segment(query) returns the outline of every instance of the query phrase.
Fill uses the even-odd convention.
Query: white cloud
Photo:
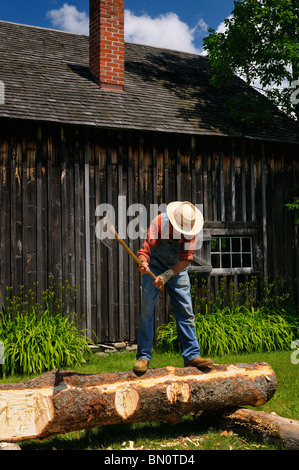
[[[50,20],[53,27],[67,31],[82,34],[89,34],[89,20],[88,16],[85,11],[79,12],[75,6],[69,5],[66,2],[60,9],[54,10],[47,12],[47,16]]]
[[[146,14],[141,16],[137,16],[129,10],[125,10],[125,41],[176,50],[194,53],[202,53],[202,50],[196,47],[195,40],[198,35],[207,33],[208,26],[203,19],[199,20],[196,25],[192,28],[180,19],[177,14],[170,12],[153,18]],[[60,9],[48,11],[47,16],[50,20],[53,27],[67,31],[82,34],[89,34],[89,19],[86,12],[79,12],[76,7],[65,3]]]
[[[225,33],[227,29],[227,27],[225,23],[225,20],[221,22],[217,28],[216,31],[217,35],[219,33]],[[231,20],[233,18],[233,14],[229,15],[226,19]]]
[[[206,32],[208,27],[204,20],[200,19],[194,28],[190,28],[189,25],[180,20],[177,14],[170,12],[153,18],[146,14],[139,16],[134,15],[130,10],[125,10],[125,37],[126,41],[142,44],[194,53],[202,52],[196,47],[194,43],[196,35],[200,32]]]

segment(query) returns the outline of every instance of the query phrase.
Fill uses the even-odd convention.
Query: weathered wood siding
[[[298,226],[294,225],[293,215],[283,207],[290,199],[289,190],[299,185],[299,168],[298,147],[285,144],[274,144],[239,139],[98,130],[52,125],[38,125],[17,121],[2,121],[0,128],[0,292],[5,297],[5,287],[24,285],[27,291],[38,280],[37,295],[40,300],[42,290],[47,287],[49,274],[53,274],[57,283],[69,280],[71,285],[79,284],[76,307],[81,327],[94,329],[99,341],[136,340],[140,302],[141,278],[133,260],[117,244],[110,252],[96,237],[96,207],[102,203],[111,203],[118,212],[118,195],[126,196],[127,207],[134,203],[144,204],[148,210],[148,224],[150,220],[149,206],[177,200],[190,200],[194,203],[203,204],[206,231],[210,234],[252,234],[260,255],[255,261],[255,272],[262,276],[292,278],[294,293],[299,297],[298,287],[299,265]],[[168,297],[160,295],[156,311],[156,327],[166,322],[171,311]],[[125,240],[135,253],[139,247],[141,240]],[[219,284],[219,277],[211,275],[207,280],[215,289]],[[238,285],[238,273],[230,277]]]

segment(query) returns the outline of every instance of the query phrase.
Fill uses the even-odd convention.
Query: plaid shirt
[[[161,242],[162,238],[170,240],[174,239],[178,241],[178,243],[184,243],[185,245],[182,250],[180,256],[180,261],[185,260],[192,261],[197,239],[197,237],[193,237],[192,239],[186,239],[182,234],[179,239],[173,237],[173,227],[171,223],[169,223],[169,228],[166,234],[162,234],[162,214],[159,214],[152,222],[149,227],[146,238],[144,241],[140,250],[138,250],[137,255],[140,259],[140,256],[144,257],[148,263],[149,262],[152,249],[158,246]]]

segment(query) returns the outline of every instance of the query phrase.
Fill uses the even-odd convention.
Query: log
[[[288,449],[299,450],[299,421],[297,420],[281,417],[277,415],[255,410],[240,408],[242,409],[236,409],[224,410],[219,417],[221,424],[228,427],[242,429],[251,433],[258,434],[263,440],[265,442],[273,441],[278,442]]]
[[[144,375],[137,375],[132,371],[116,373],[82,374],[71,371],[54,370],[26,382],[0,385],[0,441],[11,442],[33,439],[42,439],[72,431],[120,423],[151,421],[167,421],[173,424],[180,421],[182,416],[202,410],[217,410],[234,406],[259,406],[270,400],[276,390],[277,384],[275,374],[269,364],[262,363],[218,365],[199,370],[193,367],[183,368],[168,367],[159,369],[149,369]]]

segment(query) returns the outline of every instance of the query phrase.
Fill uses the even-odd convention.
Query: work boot
[[[185,364],[185,367],[204,367],[209,366],[213,364],[213,362],[211,359],[207,358],[203,358],[199,356],[197,356],[192,360]]]
[[[144,358],[141,358],[137,360],[134,366],[134,371],[139,373],[144,372],[146,372],[148,368],[149,360],[148,360]]]

